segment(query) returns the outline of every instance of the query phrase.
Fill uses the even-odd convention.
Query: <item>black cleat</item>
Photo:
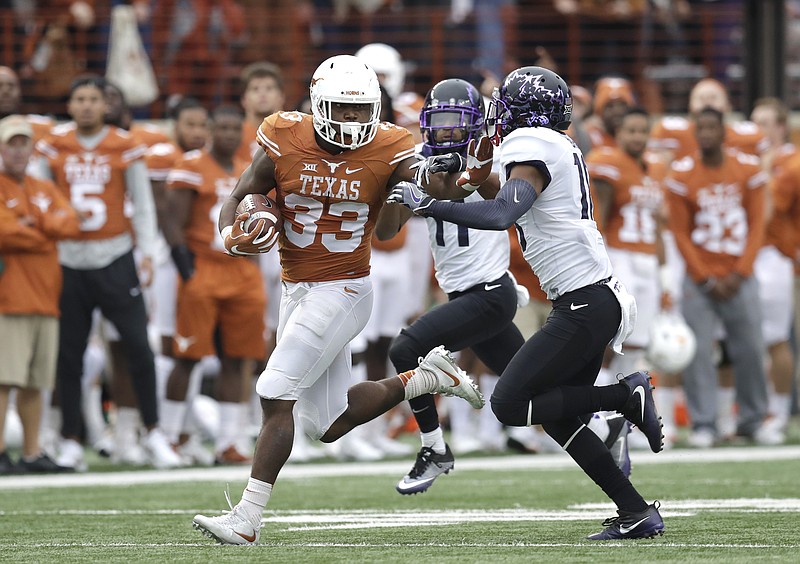
[[[437,477],[442,474],[447,474],[450,470],[454,468],[454,457],[448,445],[446,445],[446,450],[444,454],[439,454],[429,447],[422,447],[418,453],[416,461],[412,469],[396,486],[396,490],[401,494],[406,495],[420,493],[426,491],[432,484]]]
[[[629,421],[642,431],[647,438],[652,451],[657,453],[663,449],[663,436],[661,418],[658,414],[652,393],[653,387],[650,382],[651,378],[647,373],[641,371],[628,375],[620,381],[629,388],[629,398],[625,404],[619,412]]]
[[[618,516],[603,521],[604,530],[588,536],[588,540],[612,540],[650,538],[663,534],[665,527],[659,512],[660,503],[656,501],[644,511],[639,513],[630,513],[618,511]]]

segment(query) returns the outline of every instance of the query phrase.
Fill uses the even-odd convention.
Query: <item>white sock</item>
[[[159,354],[155,356],[156,388],[156,394],[160,404],[166,397],[166,388],[169,377],[175,365],[175,360],[171,357]]]
[[[435,452],[439,454],[444,454],[446,451],[446,447],[441,427],[437,427],[435,430],[427,433],[423,432],[420,433],[422,446],[431,448]]]
[[[115,444],[118,451],[128,448],[134,445],[138,442],[138,431],[140,422],[138,409],[129,407],[118,407],[116,411],[115,432]]]
[[[263,512],[270,498],[273,485],[250,477],[241,499],[238,505],[243,511],[255,526],[260,526]]]
[[[177,444],[181,433],[183,429],[188,407],[188,402],[164,399],[163,406],[160,416],[160,425],[172,445]]]
[[[503,432],[503,426],[496,417],[491,409],[488,407],[480,410],[478,416],[480,441],[487,447],[492,449],[501,450],[505,444],[505,438]],[[481,390],[486,398],[490,398],[496,385],[499,380],[499,376],[492,374],[482,374],[479,380]]]
[[[658,411],[661,416],[665,434],[674,434],[675,430],[675,413],[676,395],[674,387],[659,386],[654,391],[654,398]]]
[[[233,402],[219,402],[220,416],[220,426],[219,433],[215,442],[215,448],[216,452],[221,453],[231,446],[236,444],[243,431],[241,427],[241,410],[244,404]]]
[[[596,379],[595,384],[597,386],[604,386],[608,385],[617,384],[618,382],[614,374],[609,368],[601,368]]]
[[[772,393],[769,398],[769,414],[785,425],[790,418],[791,412],[791,394],[782,394]]]
[[[608,438],[609,432],[609,426],[607,420],[596,412],[586,426],[597,435],[600,439],[604,441]]]
[[[102,389],[98,383],[93,383],[84,387],[82,398],[82,411],[84,418],[87,434],[88,442],[93,445],[102,437],[106,424],[103,414],[102,401]]]
[[[735,388],[731,387],[719,387],[717,394],[717,423],[718,431],[722,436],[735,434],[737,429],[736,418],[734,411],[735,397]]]
[[[427,393],[433,393],[438,387],[438,380],[435,374],[426,370],[414,369],[398,375],[405,387],[404,399],[408,400]]]

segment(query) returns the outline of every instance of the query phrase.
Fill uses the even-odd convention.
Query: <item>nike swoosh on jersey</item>
[[[344,292],[351,294],[358,294],[358,292],[346,286],[344,286]]]
[[[486,292],[487,291],[490,291],[497,288],[501,286],[501,284],[489,285],[491,284],[486,284],[484,288]]]
[[[363,170],[363,167],[352,169],[350,169],[349,167],[345,169],[345,173],[348,174],[352,174],[357,172]]]
[[[570,309],[573,311],[583,308],[588,306],[590,304],[582,304],[576,305],[573,303],[570,304]]]

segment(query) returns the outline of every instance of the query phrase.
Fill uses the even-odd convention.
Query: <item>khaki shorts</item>
[[[58,319],[50,316],[32,315],[8,315],[0,314],[0,385],[13,386],[24,388],[52,389],[55,384],[59,329]]]

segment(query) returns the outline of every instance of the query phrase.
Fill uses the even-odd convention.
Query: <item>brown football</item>
[[[250,217],[245,221],[244,228],[249,232],[262,218],[266,223],[264,230],[274,225],[276,231],[280,231],[282,224],[282,220],[280,212],[275,201],[263,194],[247,194],[241,201],[237,207],[236,213],[238,215],[245,212],[250,212]]]

